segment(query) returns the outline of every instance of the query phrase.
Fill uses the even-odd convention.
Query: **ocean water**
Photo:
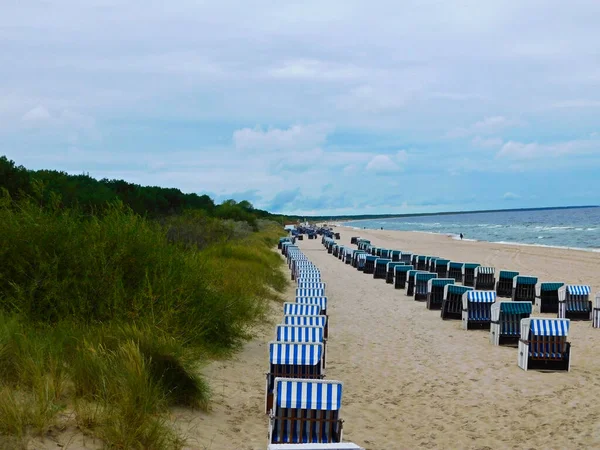
[[[477,240],[501,243],[507,243],[600,250],[600,207],[578,208],[526,211],[513,211],[443,215],[437,216],[420,216],[352,221],[344,224],[358,228],[380,229],[427,232],[450,235],[456,238],[462,232],[465,239]]]

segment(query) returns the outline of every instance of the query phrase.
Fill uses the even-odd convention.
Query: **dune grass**
[[[14,439],[13,443],[24,443],[33,434],[44,436],[67,411],[81,429],[103,440],[108,448],[155,449],[179,448],[183,442],[169,426],[165,416],[171,405],[208,409],[210,402],[209,383],[200,376],[200,367],[214,357],[228,355],[249,337],[248,330],[262,318],[268,301],[275,299],[288,282],[280,269],[281,258],[271,250],[279,234],[278,227],[262,224],[262,231],[235,232],[235,224],[223,225],[225,232],[219,233],[217,219],[211,219],[209,241],[203,236],[193,215],[177,221],[177,233],[167,224],[145,219],[116,203],[98,216],[50,205],[41,206],[27,199],[14,202],[5,195],[0,201],[0,233],[5,244],[0,247],[0,439]]]

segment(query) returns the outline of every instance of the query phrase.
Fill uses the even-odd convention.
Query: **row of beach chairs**
[[[570,319],[593,320],[593,327],[600,327],[600,295],[596,299],[596,308],[592,311],[589,299],[590,286],[568,285],[561,283],[538,283],[537,277],[523,276],[516,272],[501,271],[496,283],[494,268],[481,266],[473,263],[458,263],[440,258],[412,254],[395,250],[373,248],[369,241],[353,237],[358,249],[344,247],[327,239],[323,239],[323,244],[344,255],[345,262],[375,278],[382,278],[399,289],[405,289],[408,296],[414,297],[415,301],[425,301],[428,309],[440,310],[442,320],[461,320],[464,329],[490,329],[490,343],[497,345],[518,345],[518,365],[525,370],[536,368],[558,370],[570,370],[570,345],[567,341]],[[556,304],[557,319],[530,318],[536,298],[540,298],[540,304]],[[460,286],[452,274],[463,281]],[[500,297],[511,297],[511,300],[500,300]]]
[[[343,382],[325,379],[326,359],[326,345],[329,328],[327,308],[326,284],[322,281],[319,269],[287,238],[282,238],[280,248],[291,271],[291,278],[296,281],[295,302],[284,302],[282,323],[276,326],[275,340],[269,343],[269,370],[266,375],[265,411],[269,416],[269,450],[299,449],[308,450],[365,450],[355,444],[342,442],[342,422],[340,414],[342,404]]]

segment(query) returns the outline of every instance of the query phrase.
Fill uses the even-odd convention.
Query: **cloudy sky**
[[[3,0],[0,11],[0,153],[31,169],[50,168],[100,177],[121,178],[135,183],[177,187],[186,192],[208,193],[216,199],[248,199],[260,208],[289,213],[388,213],[589,204],[600,204],[597,181],[600,165],[600,4],[599,0],[407,0],[233,1]]]

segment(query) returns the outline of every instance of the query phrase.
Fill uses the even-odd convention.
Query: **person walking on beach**
[[[460,233],[460,239],[463,240],[463,233]]]

